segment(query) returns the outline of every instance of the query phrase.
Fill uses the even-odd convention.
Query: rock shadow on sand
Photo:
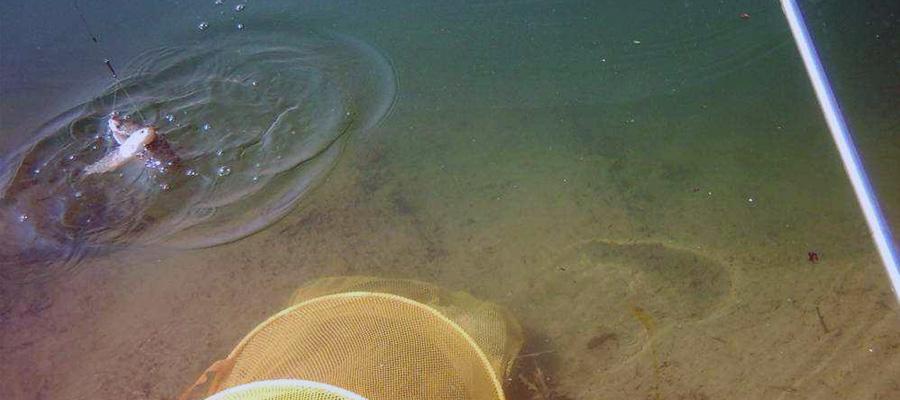
[[[545,337],[556,349],[581,349],[561,353],[558,364],[567,371],[557,371],[559,375],[577,379],[580,374],[608,371],[628,364],[631,359],[646,349],[653,351],[654,338],[673,326],[699,321],[711,315],[724,304],[731,292],[732,280],[728,270],[720,263],[694,252],[656,243],[619,243],[601,240],[592,240],[571,246],[531,283],[534,294],[533,311],[537,317],[529,325],[540,324],[535,333]]]

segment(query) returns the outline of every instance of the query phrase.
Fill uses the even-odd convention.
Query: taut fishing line
[[[104,63],[111,75],[115,83],[113,89],[114,94],[112,107],[115,111],[117,107],[117,91],[121,90],[124,95],[130,99],[130,96],[124,86],[122,85],[117,72],[112,63],[111,58],[105,58]],[[77,0],[73,0],[73,6],[81,21],[85,30],[93,42],[99,46],[101,46],[99,40],[91,28],[84,14],[78,4]],[[139,110],[135,110],[141,119],[145,121],[144,115]],[[101,50],[105,55],[106,51],[101,47]]]

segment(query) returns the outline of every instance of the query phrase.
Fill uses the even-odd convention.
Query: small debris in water
[[[28,220],[29,219],[28,215],[25,214],[21,214],[19,217],[19,221],[22,222],[24,222]]]
[[[175,119],[176,119],[174,115],[172,114],[167,114],[165,117],[166,121],[167,121],[170,123],[174,123]]]
[[[808,262],[813,263],[815,263],[819,261],[819,256],[817,252],[815,251],[809,251],[807,255],[808,255]]]
[[[231,168],[227,166],[220,166],[217,170],[217,175],[221,177],[229,176],[231,172]]]
[[[170,185],[167,183],[161,183],[159,186],[161,190],[166,191],[167,191],[170,189]]]
[[[246,5],[244,4],[239,4],[235,6],[234,9],[235,12],[239,12],[243,11]]]
[[[204,31],[208,29],[209,25],[207,22],[201,22],[197,27],[199,31]]]
[[[211,125],[208,123],[204,123],[202,126],[202,130],[207,131],[211,128]]]
[[[751,16],[749,13],[745,12],[741,12],[739,15],[740,19],[744,20],[748,20],[752,17]]]
[[[251,181],[256,182],[259,180],[259,176],[253,176],[251,179]]]
[[[245,29],[244,28],[244,24],[240,23],[239,22],[236,26],[236,29],[241,30]]]
[[[641,41],[639,40],[633,40],[632,42],[637,45],[641,44]]]
[[[214,3],[216,5],[221,5],[225,2],[222,0],[215,0]]]
[[[190,176],[196,176],[198,175],[197,171],[191,168],[189,168],[185,171],[185,175]]]

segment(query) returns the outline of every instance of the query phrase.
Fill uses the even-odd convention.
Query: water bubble
[[[164,116],[165,120],[169,122],[169,123],[173,123],[176,119],[174,115],[172,114],[168,114]]]
[[[197,176],[198,174],[198,173],[195,169],[191,168],[189,168],[185,171],[185,175],[190,176]]]
[[[231,168],[227,166],[220,166],[216,171],[218,176],[223,177],[230,175],[231,171]]]
[[[239,4],[235,6],[234,9],[236,12],[240,12],[244,10],[245,6],[245,4]]]
[[[204,123],[202,126],[202,130],[207,131],[211,128],[211,125],[208,123]]]
[[[239,22],[236,26],[236,29],[241,30],[245,29],[244,28],[244,24],[240,23]]]
[[[197,27],[198,30],[201,31],[205,31],[207,28],[208,30],[209,25],[207,22],[201,22]]]

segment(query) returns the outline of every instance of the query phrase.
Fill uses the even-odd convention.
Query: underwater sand
[[[507,306],[523,325],[529,340],[521,362],[537,364],[550,380],[548,399],[891,398],[900,396],[900,319],[895,301],[789,40],[778,22],[779,10],[759,1],[752,21],[767,21],[764,47],[707,79],[693,73],[676,74],[691,84],[654,87],[643,95],[616,90],[643,77],[627,72],[637,64],[624,64],[618,78],[594,67],[594,58],[572,43],[590,35],[593,24],[569,24],[575,17],[554,17],[548,8],[575,16],[588,11],[557,3],[524,2],[487,5],[459,11],[440,9],[413,19],[416,10],[392,4],[366,18],[325,5],[306,11],[381,48],[396,66],[401,92],[392,115],[370,134],[351,139],[330,175],[297,209],[271,227],[237,242],[202,250],[121,252],[89,260],[62,279],[28,285],[0,284],[1,399],[112,398],[174,399],[213,361],[223,357],[254,326],[284,306],[295,288],[318,277],[356,274],[419,279]],[[890,220],[898,222],[900,197],[898,159],[895,116],[881,108],[847,107]],[[845,80],[845,91],[868,103],[866,84]],[[525,26],[492,24],[472,16],[502,15]],[[807,251],[819,251],[820,262],[807,262]],[[674,60],[646,73],[678,67]],[[518,33],[535,30],[536,43]],[[538,54],[541,62],[522,62]]]

